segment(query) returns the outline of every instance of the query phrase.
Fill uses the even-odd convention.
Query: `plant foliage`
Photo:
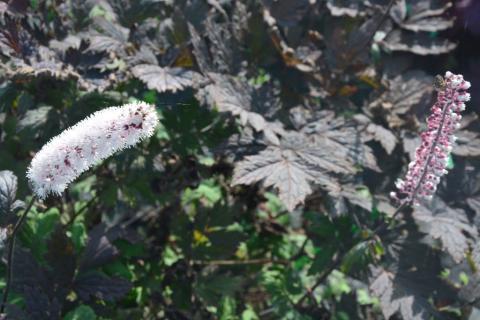
[[[473,52],[465,49],[455,23],[453,0],[278,0],[140,0],[63,1],[43,0],[6,0],[0,2],[0,171],[0,240],[2,249],[30,191],[24,175],[33,155],[52,137],[99,109],[140,99],[155,105],[161,120],[154,137],[137,148],[98,164],[82,176],[61,196],[36,203],[20,233],[15,252],[12,293],[8,302],[6,319],[290,319],[466,319],[480,313],[480,252],[478,247],[480,206],[478,161],[480,141],[475,105],[475,89],[449,162],[450,170],[432,202],[402,212],[391,219],[396,207],[387,197],[414,154],[434,93],[433,78],[447,68],[461,68]],[[479,73],[463,74],[475,85]]]

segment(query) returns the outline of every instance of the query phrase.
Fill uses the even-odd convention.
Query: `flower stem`
[[[25,210],[21,216],[17,221],[13,229],[10,240],[8,249],[7,264],[7,277],[6,286],[4,292],[0,309],[0,314],[3,314],[4,312],[10,289],[12,281],[13,271],[14,245],[15,246],[16,235],[25,220],[28,213],[36,200],[35,196],[33,196],[30,202]]]
[[[390,224],[385,222],[385,221],[373,231],[374,234],[378,234],[384,231],[394,222],[396,217],[400,214],[405,207],[409,206],[411,202],[404,202],[406,203],[402,203],[396,210],[391,217],[391,221]]]

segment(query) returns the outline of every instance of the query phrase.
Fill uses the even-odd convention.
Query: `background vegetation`
[[[32,197],[24,174],[33,155],[52,137],[97,110],[137,99],[155,104],[162,121],[153,139],[101,163],[77,180],[62,197],[52,197],[34,207],[22,229],[15,252],[13,289],[5,319],[382,319],[479,319],[480,277],[480,248],[477,244],[480,212],[480,133],[476,112],[480,95],[476,94],[480,73],[479,49],[480,9],[475,1],[417,0],[174,0],[13,0],[0,2],[0,235],[4,246],[22,203]],[[449,165],[450,171],[433,201],[403,212],[393,220],[394,207],[388,197],[396,178],[402,176],[417,144],[434,94],[433,77],[448,70],[463,74],[472,84],[472,97]],[[6,284],[3,270],[0,285]]]

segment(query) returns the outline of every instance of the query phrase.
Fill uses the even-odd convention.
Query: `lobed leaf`
[[[132,68],[132,74],[146,84],[149,89],[155,90],[161,93],[163,92],[170,91],[174,92],[181,91],[188,87],[192,86],[193,82],[194,72],[181,68],[173,67],[175,68],[165,67],[161,67],[157,65],[141,64]]]
[[[337,152],[321,144],[309,144],[302,135],[291,133],[283,142],[280,146],[273,146],[269,147],[257,155],[248,156],[235,167],[232,184],[252,184],[262,180],[265,187],[275,187],[279,192],[279,197],[290,212],[299,204],[302,203],[308,195],[313,193],[309,183],[315,183],[322,186],[329,191],[337,190],[338,186],[333,176],[329,175],[331,171],[336,172],[351,173],[353,169],[348,161],[344,160],[338,161]]]
[[[429,320],[431,314],[427,311],[431,309],[431,307],[426,297],[417,295],[414,284],[403,278],[399,275],[386,270],[381,267],[375,267],[373,271],[373,276],[370,285],[370,289],[375,296],[379,298],[383,315],[387,319],[398,313],[403,319],[420,320]]]
[[[436,198],[433,203],[427,206],[420,206],[415,209],[413,216],[419,225],[421,231],[425,233],[430,237],[440,240],[443,249],[447,251],[457,263],[461,262],[466,256],[469,246],[470,241],[468,240],[467,236],[471,237],[475,239],[478,235],[478,231],[468,220],[463,210],[459,209],[455,210],[451,208],[438,198]]]

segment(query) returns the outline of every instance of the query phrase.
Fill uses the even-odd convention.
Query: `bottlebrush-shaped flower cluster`
[[[456,139],[453,132],[460,127],[460,122],[462,117],[459,113],[465,110],[465,102],[470,100],[470,94],[465,91],[470,88],[470,83],[464,80],[462,75],[455,75],[450,72],[446,72],[444,81],[439,89],[436,102],[431,109],[431,114],[427,119],[427,129],[421,133],[421,145],[416,149],[415,156],[415,160],[410,163],[408,167],[408,171],[404,180],[399,179],[396,183],[397,192],[392,192],[391,196],[401,204],[410,203],[417,203],[420,198],[430,199],[435,192],[441,177],[448,172],[446,168],[449,156]]]
[[[50,194],[61,194],[74,179],[92,166],[120,150],[137,144],[140,140],[152,136],[159,120],[154,106],[141,102],[123,105],[119,107],[110,107],[99,111],[64,131],[59,135],[50,140],[35,156],[32,160],[27,175],[34,192],[41,200]]]

